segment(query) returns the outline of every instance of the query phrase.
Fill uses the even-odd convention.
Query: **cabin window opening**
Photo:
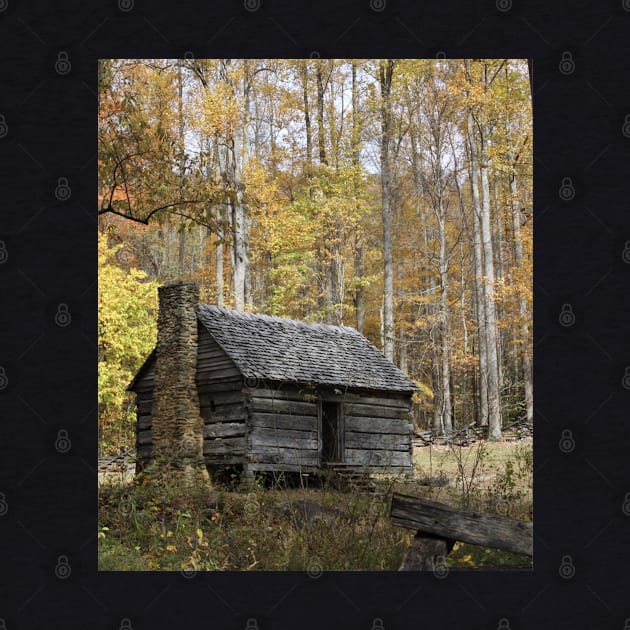
[[[321,401],[321,431],[322,449],[321,454],[322,462],[331,463],[339,463],[343,462],[343,431],[341,413],[341,407],[340,403]]]
[[[216,411],[216,408],[215,401],[211,399],[210,402],[211,411],[214,412]]]

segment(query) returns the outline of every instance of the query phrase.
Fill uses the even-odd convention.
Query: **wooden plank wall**
[[[136,433],[136,472],[139,472],[144,467],[150,463],[152,451],[152,439],[151,435],[152,417],[153,392],[155,381],[155,357],[152,362],[148,367],[142,377],[135,384],[137,410]]]
[[[374,472],[410,472],[412,463],[412,425],[409,419],[410,401],[406,398],[379,396],[366,396],[344,403],[345,427],[345,462],[358,468],[368,465]]]
[[[197,384],[201,414],[204,419],[204,456],[207,465],[225,465],[242,463],[246,460],[247,450],[247,425],[248,411],[245,399],[241,391],[243,383],[242,375],[233,362],[204,328],[200,326],[198,341],[198,361]]]
[[[251,470],[309,471],[318,468],[320,459],[318,401],[305,400],[302,392],[285,385],[279,390],[263,383],[255,389],[243,388],[243,378],[235,365],[204,328],[199,328],[197,384],[201,414],[204,419],[204,454],[207,465],[248,464]],[[345,432],[344,462],[359,469],[367,465],[376,472],[407,472],[411,469],[412,451],[412,426],[408,416],[410,405],[408,398],[384,395],[346,396],[330,396],[343,404]],[[151,455],[151,417],[155,369],[154,363],[136,384],[138,408],[137,433],[137,456],[140,461],[138,468],[149,462]]]
[[[318,402],[305,400],[302,394],[296,390],[276,390],[262,388],[250,389],[248,393],[251,407],[250,432],[250,462],[249,469],[271,471],[307,471],[317,469],[319,460],[318,431]]]
[[[153,388],[137,389],[137,413],[136,436],[136,472],[140,472],[140,470],[150,462],[152,449],[151,444],[151,426],[152,422],[151,415],[153,399]]]

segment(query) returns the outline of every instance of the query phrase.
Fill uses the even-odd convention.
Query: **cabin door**
[[[343,440],[343,421],[340,403],[321,401],[321,438],[322,442],[321,451],[321,457],[322,463],[338,463],[343,462],[344,441]]]

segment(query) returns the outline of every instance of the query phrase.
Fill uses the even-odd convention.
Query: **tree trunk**
[[[360,229],[357,229],[355,236],[354,259],[354,276],[359,281],[355,289],[356,325],[357,330],[363,334],[365,317],[365,291],[361,281],[364,275],[364,241]],[[359,174],[360,162],[359,148],[360,136],[360,127],[359,104],[355,61],[351,63],[352,74],[352,148],[351,148],[355,195],[357,198],[360,190]]]
[[[334,324],[334,277],[333,258],[330,244],[326,238],[324,242],[325,259],[324,259],[325,299],[325,322],[329,324]]]
[[[522,345],[521,349],[522,353],[524,385],[526,405],[527,421],[533,423],[533,379],[531,358],[530,351],[530,337],[528,323],[529,315],[526,302],[524,296],[519,297],[520,334]],[[514,245],[516,265],[519,270],[522,266],[523,262],[523,256],[522,243],[520,231],[520,215],[517,200],[517,187],[514,169],[510,174],[510,188],[512,211],[512,217],[514,237]]]
[[[519,294],[519,306],[520,330],[515,333],[514,337],[516,344],[516,361],[518,365],[518,350],[522,355],[524,390],[527,421],[532,424],[534,415],[533,400],[533,381],[531,351],[531,337],[528,322],[531,316],[528,310],[524,296]],[[515,264],[517,270],[521,271],[523,263],[523,253],[521,233],[521,221],[516,174],[517,165],[520,155],[513,149],[510,154],[511,169],[508,175],[511,215],[513,232]],[[533,60],[527,59],[530,93],[530,97],[533,92]],[[528,137],[523,138],[522,149],[527,145]],[[506,67],[506,79],[508,74],[508,68]],[[510,129],[505,129],[507,135]]]
[[[302,60],[300,63],[300,75],[302,86],[306,140],[306,158],[307,172],[310,171],[312,155],[312,132],[310,116],[310,111],[308,95],[308,66],[306,62]]]
[[[468,283],[469,285],[466,267],[466,259],[464,245],[464,238],[459,241],[460,259],[460,310],[463,335],[462,344],[465,359],[469,353],[469,343],[466,307],[466,290]],[[461,369],[461,417],[464,423],[469,424],[468,413],[468,390],[467,386],[468,376],[468,361]],[[462,191],[456,176],[454,181],[458,196],[462,226],[468,235],[469,242],[473,242],[473,235],[470,230],[465,211],[465,206]],[[456,156],[454,158],[454,168],[455,172],[459,171],[458,165]],[[475,379],[473,374],[473,402],[474,400],[474,381]],[[473,403],[473,416],[476,408],[474,401]],[[453,396],[455,399],[455,388],[452,388]],[[453,146],[451,137],[451,146]]]
[[[365,316],[365,294],[363,285],[359,284],[355,290],[356,324],[356,328],[362,335],[364,330]],[[359,234],[355,239],[354,271],[356,279],[361,280],[364,274],[364,247],[362,238]]]
[[[225,292],[224,283],[224,247],[225,227],[224,223],[226,218],[225,205],[222,201],[215,205],[215,217],[217,225],[216,266],[216,304],[220,307],[224,307],[224,296]],[[223,174],[226,170],[225,161],[222,157],[223,151],[220,150],[218,136],[215,136],[214,153],[215,180],[223,182],[223,191],[226,192],[226,182]]]
[[[232,280],[235,310],[244,310],[245,306],[245,297],[246,271],[249,265],[248,255],[246,242],[247,222],[246,213],[242,204],[242,195],[237,194],[236,199],[231,203],[232,219],[232,237],[233,241],[232,248]]]
[[[177,280],[177,266],[175,262],[176,256],[176,240],[175,229],[172,221],[167,219],[166,225],[167,239],[167,279],[169,283]]]
[[[335,319],[334,308],[335,283],[334,272],[334,259],[333,242],[335,238],[332,220],[325,216],[323,230],[323,257],[320,261],[322,268],[324,284],[324,294],[323,298],[326,323],[333,324]],[[324,117],[325,104],[324,100],[326,88],[322,73],[322,60],[316,62],[317,112],[319,161],[321,166],[328,166],[325,138]]]
[[[441,377],[441,406],[442,422],[446,435],[452,433],[453,429],[451,394],[451,383],[450,349],[448,325],[447,298],[449,281],[448,276],[448,261],[446,247],[446,214],[441,191],[439,191],[439,219],[440,251],[439,266],[441,291],[439,309]]]
[[[228,142],[228,159],[229,169],[228,174],[231,187],[230,205],[231,209],[232,241],[232,281],[234,301],[234,309],[243,311],[245,307],[246,286],[249,269],[249,255],[248,251],[249,231],[249,216],[244,200],[244,185],[242,177],[243,163],[247,146],[247,132],[249,101],[248,97],[249,89],[249,60],[243,60],[243,77],[238,85],[231,79],[230,84],[235,94],[240,91],[243,102],[240,117],[240,129],[235,130]]]
[[[319,162],[323,165],[328,165],[325,146],[324,112],[324,93],[325,91],[322,74],[322,60],[316,62],[317,105],[318,127]]]
[[[444,404],[444,400],[442,386],[441,365],[439,352],[435,341],[433,338],[431,344],[432,366],[432,380],[434,395],[433,418],[433,433],[437,435],[446,435],[446,430],[444,423],[444,416],[443,412]]]
[[[464,269],[465,258],[464,255],[463,242],[460,242],[460,247],[461,261],[460,266],[461,270],[460,283],[461,287],[460,304],[463,335],[463,353],[465,358],[469,355],[468,343],[468,328],[466,318],[466,288],[467,280]],[[468,408],[467,371],[467,367],[463,367],[461,371],[462,386],[461,387],[461,418],[465,424],[469,424],[468,413]]]
[[[184,223],[179,225],[178,232],[178,264],[177,275],[179,279],[183,279],[185,264],[186,242],[186,232]]]
[[[224,306],[224,297],[225,293],[224,278],[224,246],[222,241],[219,241],[216,247],[216,300],[217,306],[222,307]],[[221,206],[217,206],[216,213],[217,221],[223,221],[224,218]]]
[[[381,145],[380,149],[383,231],[384,261],[384,309],[383,322],[384,342],[383,353],[390,361],[394,361],[394,344],[393,281],[393,262],[391,188],[390,143],[391,139],[391,90],[394,67],[394,60],[380,60],[379,72],[381,95]]]
[[[498,189],[499,183],[499,179],[496,175],[493,179],[494,216],[496,217],[496,226],[494,238],[491,238],[493,245],[495,276],[500,282],[505,280],[504,276],[505,272],[503,237],[503,213]],[[504,350],[507,346],[507,331],[500,330],[497,323],[497,347],[498,369],[498,379],[500,388],[504,382]],[[495,299],[496,315],[496,322],[502,321],[504,314],[499,303],[497,305]]]
[[[482,147],[480,168],[481,176],[482,199],[480,220],[484,265],[484,305],[487,325],[486,332],[488,355],[488,410],[489,438],[493,440],[500,440],[502,420],[500,395],[499,366],[500,358],[499,354],[495,294],[495,282],[494,263],[490,217],[490,195],[488,175],[488,159],[485,153],[484,140],[482,137]]]
[[[404,274],[404,260],[402,256],[398,256],[396,265],[397,281],[397,287],[396,292],[398,305],[399,321],[398,365],[400,370],[404,373],[408,373],[408,359],[405,320],[404,298],[403,294]],[[396,204],[397,215],[396,222],[396,229],[397,233],[401,233],[402,225],[401,207],[397,199]]]
[[[475,291],[474,291],[477,314],[479,344],[479,382],[480,404],[480,426],[487,426],[489,414],[488,409],[488,374],[486,322],[484,297],[483,262],[480,222],[481,204],[478,186],[479,168],[475,141],[472,135],[472,115],[468,114],[468,119],[470,162],[470,176],[473,206],[473,234],[475,277]]]
[[[403,373],[408,374],[408,356],[407,347],[406,332],[404,320],[401,316],[399,331],[400,338],[399,357],[399,368]]]
[[[384,314],[384,297],[382,298],[379,310],[380,323],[380,327],[379,327],[381,347],[384,348],[385,342]]]
[[[344,116],[340,116],[337,120],[335,115],[336,111],[336,104],[339,100],[339,105],[342,113],[344,110],[344,93],[342,89],[338,96],[335,90],[335,84],[333,79],[326,83],[329,87],[330,95],[328,103],[328,118],[329,122],[328,126],[330,142],[330,159],[337,173],[339,169],[339,140],[343,133]],[[333,60],[330,72],[334,69],[334,62]]]
[[[180,189],[179,191],[180,199],[184,199],[185,157],[184,126],[183,101],[183,88],[182,61],[178,60],[177,66],[178,70],[178,139],[179,161],[179,176],[180,180],[179,185]],[[180,279],[184,276],[186,235],[185,226],[182,222],[179,227],[178,267],[177,274]]]

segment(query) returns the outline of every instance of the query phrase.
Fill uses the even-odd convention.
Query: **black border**
[[[622,628],[630,616],[624,560],[629,552],[630,485],[624,412],[630,398],[630,341],[625,331],[630,320],[630,303],[624,290],[630,271],[623,253],[630,238],[627,207],[630,142],[629,40],[630,0],[549,4],[516,0],[422,3],[387,0],[306,3],[272,0],[154,5],[147,0],[110,0],[92,8],[74,0],[62,4],[0,0],[0,181],[3,194],[0,218],[0,367],[0,535],[1,545],[0,618],[8,630],[27,628],[119,628],[126,617],[134,629],[180,627],[245,628],[252,618],[258,628],[379,628],[431,627],[484,628],[539,628]],[[324,573],[316,579],[305,574],[102,574],[96,572],[96,212],[96,62],[99,57],[174,57],[188,52],[198,57],[436,57],[517,57],[534,59],[535,191],[535,570],[531,573],[450,573],[445,579],[417,574]],[[72,442],[69,452],[61,455],[53,446],[63,428]],[[72,320],[64,328],[54,323],[61,304],[66,304]],[[562,326],[557,316],[568,303],[575,317],[571,326]],[[558,188],[569,177],[573,194],[562,200]],[[58,194],[59,178],[67,178],[71,196]],[[69,577],[57,569],[60,555],[68,557]],[[560,571],[564,556],[570,556],[574,571]],[[560,448],[561,437],[571,437],[570,448]]]

